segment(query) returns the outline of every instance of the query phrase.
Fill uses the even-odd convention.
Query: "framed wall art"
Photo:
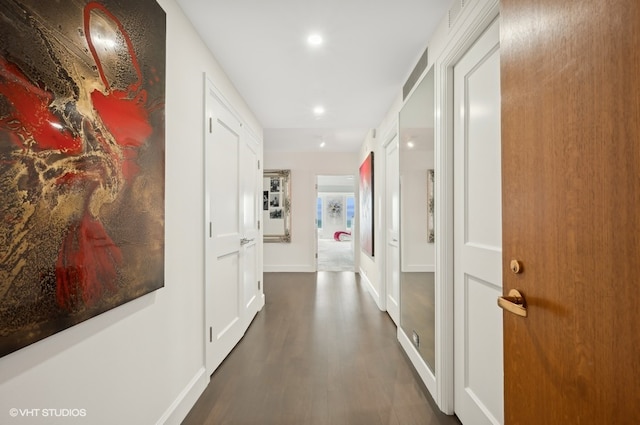
[[[291,242],[291,174],[290,170],[265,170],[263,176],[263,189],[264,193],[263,210],[263,238],[264,242],[275,243],[286,243]]]
[[[326,198],[326,215],[331,221],[340,223],[345,220],[343,220],[344,201],[344,196],[334,196]]]
[[[374,257],[374,212],[373,208],[374,198],[374,155],[371,151],[359,168],[359,183],[360,205],[360,242],[361,250],[371,257]]]
[[[165,54],[166,14],[155,0],[123,1],[114,0],[59,2],[36,0],[16,0],[0,2],[0,180],[0,357],[164,286]]]

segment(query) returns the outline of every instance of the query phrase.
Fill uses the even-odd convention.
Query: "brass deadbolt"
[[[511,271],[515,274],[517,274],[521,273],[522,269],[522,264],[517,260],[512,260],[510,263],[510,267]]]

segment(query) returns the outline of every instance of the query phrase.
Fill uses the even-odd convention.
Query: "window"
[[[347,196],[346,205],[346,215],[347,223],[346,225],[347,229],[351,229],[353,225],[353,223],[355,212],[355,200],[354,196]]]
[[[322,228],[322,216],[323,210],[322,206],[323,206],[322,198],[318,196],[317,201],[317,209],[316,218],[317,228],[320,229]]]

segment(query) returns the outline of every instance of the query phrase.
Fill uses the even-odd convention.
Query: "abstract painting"
[[[360,214],[360,239],[361,249],[367,254],[372,257],[374,256],[374,212],[373,208],[374,198],[374,165],[373,152],[371,152],[359,168],[359,174]]]
[[[343,208],[344,202],[343,197],[327,197],[326,202],[326,215],[335,223],[339,223],[344,221],[342,217]]]
[[[164,286],[164,215],[165,59],[166,15],[155,0],[52,1],[34,0],[13,0],[0,2],[0,190],[0,357]]]

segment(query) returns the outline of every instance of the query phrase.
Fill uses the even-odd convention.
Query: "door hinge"
[[[209,332],[210,342],[212,342],[212,327],[210,327]]]
[[[212,222],[209,222],[209,236],[211,239],[212,235]]]
[[[260,168],[260,160],[257,161],[258,171]]]
[[[318,256],[318,253],[315,253],[315,257],[317,260]]]
[[[261,224],[259,220],[258,219],[257,225],[257,229],[260,230],[260,228]]]
[[[212,133],[212,117],[209,117],[209,133]]]
[[[258,290],[262,289],[261,288],[261,281],[258,281]]]

